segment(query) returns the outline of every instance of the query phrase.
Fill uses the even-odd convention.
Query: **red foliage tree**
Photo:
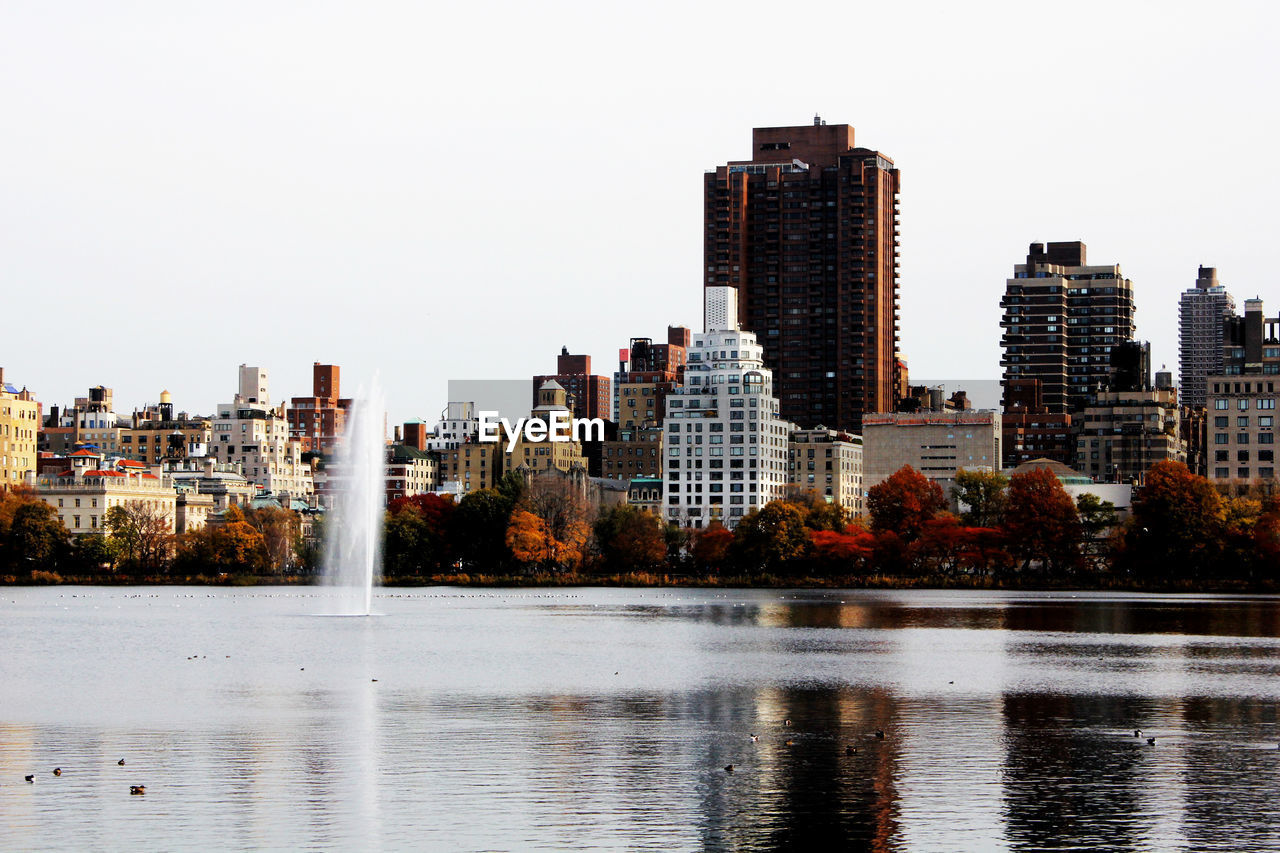
[[[1037,468],[1011,477],[1003,527],[1013,554],[1021,560],[1023,570],[1028,568],[1037,561],[1046,572],[1075,568],[1080,560],[1081,527],[1076,505],[1050,468]]]
[[[939,485],[931,481],[908,465],[900,469],[884,481],[871,488],[868,493],[867,505],[871,520],[872,530],[876,532],[893,531],[905,541],[912,541],[918,537],[925,522],[933,518],[948,507],[947,501]]]

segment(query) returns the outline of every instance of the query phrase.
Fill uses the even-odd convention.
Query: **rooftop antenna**
[[[821,119],[819,114],[815,113],[813,122],[814,126],[821,126],[823,123]]]

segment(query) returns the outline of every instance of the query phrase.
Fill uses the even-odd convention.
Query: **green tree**
[[[470,570],[498,571],[511,564],[512,554],[506,543],[506,534],[514,504],[509,495],[494,489],[487,489],[468,493],[459,503],[452,520],[452,524],[461,564]]]
[[[998,472],[983,470],[959,470],[951,491],[952,498],[961,510],[961,519],[964,524],[973,527],[992,528],[1000,525],[1007,501],[1008,478]]]
[[[624,504],[611,508],[601,513],[595,522],[594,532],[605,571],[624,572],[660,570],[666,558],[667,552],[663,526],[657,517],[635,506]]]
[[[7,568],[17,575],[29,579],[33,570],[53,571],[60,566],[69,551],[69,534],[52,508],[42,500],[19,494],[14,500],[4,539],[4,554]]]
[[[1107,562],[1110,540],[1109,534],[1116,524],[1116,508],[1112,502],[1103,500],[1093,493],[1084,493],[1077,496],[1076,505],[1081,527],[1082,543],[1081,548],[1083,558],[1088,565],[1095,570],[1103,568]]]

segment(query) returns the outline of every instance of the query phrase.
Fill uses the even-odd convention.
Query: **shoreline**
[[[905,577],[884,575],[855,575],[826,577],[758,576],[693,576],[645,572],[602,575],[590,574],[505,574],[459,573],[395,579],[379,583],[383,589],[410,589],[442,586],[488,588],[558,588],[591,587],[624,588],[921,590],[991,590],[1064,592],[1115,592],[1213,594],[1280,594],[1280,579],[1197,581],[1109,577],[1069,578],[966,576]],[[211,587],[320,586],[311,575],[213,577],[198,575],[185,577],[167,577],[71,576],[35,581],[20,581],[12,576],[0,577],[0,587],[72,586],[207,586]]]

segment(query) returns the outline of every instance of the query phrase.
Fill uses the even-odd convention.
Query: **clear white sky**
[[[1084,239],[1093,263],[1118,261],[1135,283],[1140,336],[1153,342],[1153,362],[1177,368],[1176,301],[1201,264],[1214,265],[1237,300],[1259,294],[1280,310],[1273,248],[1278,216],[1276,11],[1264,3],[644,3],[8,2],[0,5],[0,263],[5,321],[0,362],[9,381],[31,387],[45,403],[67,403],[96,383],[114,387],[119,412],[153,401],[168,387],[179,409],[207,413],[234,393],[238,363],[267,367],[275,399],[309,393],[312,361],[342,364],[345,391],[379,369],[394,421],[438,416],[450,378],[520,377],[553,370],[560,345],[593,355],[598,372],[609,373],[629,336],[662,336],[668,323],[700,324],[702,171],[749,154],[752,126],[811,123],[813,115],[856,126],[858,144],[882,150],[902,168],[902,348],[916,377],[998,377],[999,294],[1030,241]]]

